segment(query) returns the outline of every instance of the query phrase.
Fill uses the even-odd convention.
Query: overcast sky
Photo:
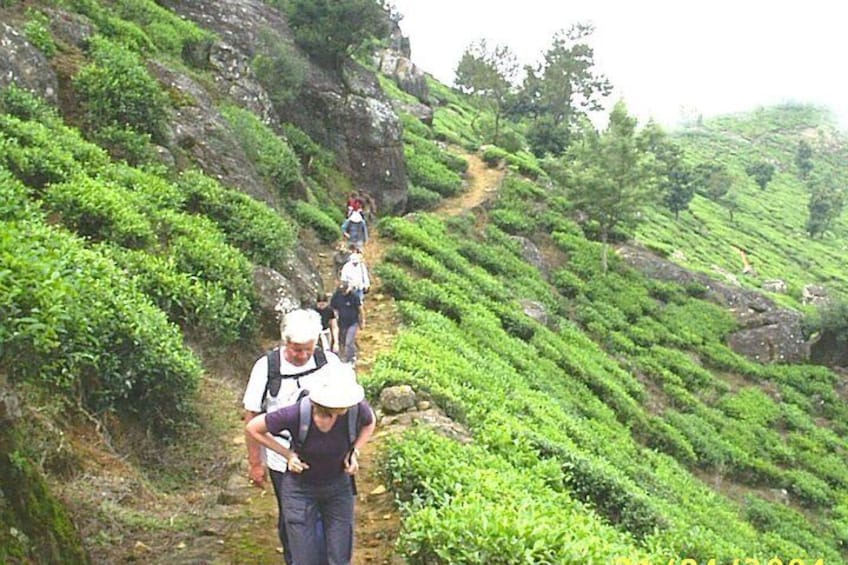
[[[811,103],[832,108],[844,129],[848,125],[848,5],[839,0],[713,0],[709,2],[678,0],[522,0],[518,1],[466,0],[391,0],[404,16],[399,26],[410,39],[414,63],[446,84],[452,84],[456,65],[468,43],[485,38],[491,47],[499,42],[509,45],[522,63],[537,63],[555,32],[578,22],[594,23],[595,31],[587,40],[595,51],[596,67],[617,87],[612,99],[622,98],[642,126],[650,116],[670,128],[684,116],[713,116],[787,102]]]

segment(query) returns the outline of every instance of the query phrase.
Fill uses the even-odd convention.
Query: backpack
[[[263,393],[261,404],[264,410],[268,395],[276,397],[279,393],[283,379],[296,379],[296,385],[300,388],[299,378],[315,372],[327,364],[327,358],[323,348],[316,347],[313,354],[316,366],[298,373],[287,375],[280,374],[281,358],[281,353],[280,348],[275,348],[266,354],[268,362],[268,371],[266,387]],[[302,391],[298,399],[303,395]]]
[[[299,427],[297,432],[295,445],[299,447],[303,446],[306,440],[312,421],[312,404],[308,397],[309,392],[306,390],[300,394],[298,399],[299,411]],[[353,446],[359,432],[358,420],[359,412],[359,403],[349,408],[347,412],[348,437],[350,446]]]

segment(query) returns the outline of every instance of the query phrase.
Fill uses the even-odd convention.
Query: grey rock
[[[385,413],[396,414],[406,411],[416,406],[416,402],[415,393],[410,385],[399,385],[385,388],[381,391],[380,398],[380,407]]]
[[[58,101],[58,80],[47,59],[39,50],[29,43],[23,33],[0,21],[0,52],[4,53],[0,60],[0,88],[4,88],[13,84],[30,91],[45,99],[49,104],[56,105]]]

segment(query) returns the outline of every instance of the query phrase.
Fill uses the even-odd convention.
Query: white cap
[[[282,325],[282,338],[285,342],[289,342],[301,344],[317,340],[322,328],[322,324],[320,314],[314,310],[297,309],[290,312],[285,315]]]

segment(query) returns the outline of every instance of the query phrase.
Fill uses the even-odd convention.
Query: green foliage
[[[442,199],[440,194],[426,188],[413,185],[408,187],[407,202],[407,208],[409,211],[424,210],[429,210],[435,208]]]
[[[300,169],[300,163],[296,154],[285,140],[279,137],[252,112],[230,105],[222,108],[221,112],[228,121],[247,156],[257,168],[259,172],[271,185],[275,187],[280,195],[285,198],[289,197],[292,187],[297,183],[301,182]]]
[[[814,167],[812,160],[813,152],[812,148],[806,140],[802,139],[798,143],[795,155],[795,164],[798,171],[798,174],[801,179],[807,179]]]
[[[422,152],[407,143],[404,148],[404,154],[407,167],[408,176],[411,183],[438,193],[443,196],[451,196],[456,194],[461,190],[462,180],[460,176],[438,160],[428,152]]]
[[[49,26],[50,23],[49,18],[45,13],[32,9],[27,9],[27,22],[24,27],[24,32],[28,41],[41,51],[46,57],[51,58],[57,53],[57,47],[52,37]]]
[[[209,284],[219,287],[225,298],[224,307],[214,313],[218,318],[218,334],[223,341],[231,341],[251,335],[255,326],[254,305],[256,301],[252,280],[252,266],[244,255],[227,243],[224,235],[210,219],[200,216],[164,211],[160,217],[163,234],[168,239],[168,254],[172,257],[178,270],[200,278]]]
[[[139,212],[139,202],[137,196],[124,188],[80,175],[64,183],[58,183],[51,186],[44,196],[44,201],[48,208],[60,215],[62,223],[71,230],[94,241],[110,240],[122,246],[133,248],[146,248],[156,240],[153,227],[149,219]]]
[[[125,125],[109,124],[89,133],[89,139],[108,150],[111,157],[117,160],[123,160],[132,165],[139,165],[154,162],[157,156],[151,142],[151,135],[146,133],[140,133]]]
[[[765,190],[766,186],[772,179],[775,172],[775,168],[774,164],[764,161],[760,161],[750,164],[746,167],[745,172],[754,179],[761,190]]]
[[[148,72],[139,56],[126,48],[101,36],[94,36],[89,43],[92,62],[85,66],[74,76],[73,83],[79,98],[86,127],[92,131],[111,126],[120,128],[127,127],[139,132],[149,134],[157,141],[163,138],[168,111],[167,98],[156,81]]]
[[[289,25],[294,33],[296,43],[319,62],[329,66],[338,67],[358,46],[372,39],[383,39],[388,32],[388,19],[381,2],[374,0],[345,0],[341,1],[321,0],[290,0],[283,3]]]
[[[275,106],[283,107],[298,95],[307,73],[307,63],[295,48],[284,42],[277,40],[267,31],[262,31],[259,38],[260,51],[254,58],[252,66],[258,80],[268,92]]]
[[[321,208],[304,201],[294,201],[292,208],[292,213],[299,224],[313,228],[323,243],[331,243],[339,240],[342,236],[340,225],[337,221],[332,218]]]
[[[95,411],[110,410],[139,415],[157,434],[169,435],[192,419],[191,401],[199,373],[199,362],[182,344],[180,334],[151,303],[126,280],[126,276],[104,257],[85,248],[78,239],[34,221],[21,223],[5,222],[0,230],[0,255],[5,268],[0,275],[0,313],[4,322],[0,327],[0,359],[12,381],[27,381],[82,400],[85,406]]]
[[[241,192],[226,188],[213,179],[195,171],[189,171],[181,174],[178,185],[185,197],[185,209],[191,213],[204,215],[212,219],[226,235],[227,242],[239,249],[253,262],[275,268],[279,268],[289,255],[295,243],[296,231],[292,223],[283,218],[265,204],[260,202]]]

